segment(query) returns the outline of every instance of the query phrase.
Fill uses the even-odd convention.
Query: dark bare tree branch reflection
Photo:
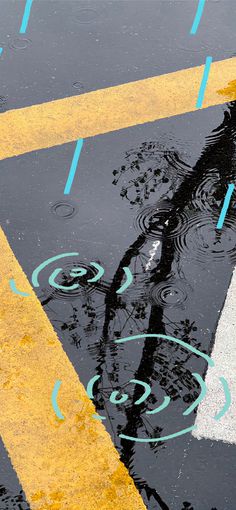
[[[70,320],[62,324],[61,330],[70,332],[70,341],[79,348],[83,332],[91,336],[101,331],[101,338],[88,348],[96,362],[96,373],[101,376],[95,401],[98,410],[103,410],[113,389],[125,390],[132,373],[133,378],[146,381],[152,385],[157,382],[160,389],[174,401],[179,400],[189,405],[198,396],[199,388],[191,373],[192,354],[177,345],[154,339],[147,338],[143,340],[141,353],[137,354],[134,365],[123,355],[124,347],[114,343],[114,339],[142,333],[160,333],[175,336],[203,351],[210,352],[211,345],[202,345],[197,339],[197,327],[195,321],[182,314],[181,320],[173,319],[166,303],[159,296],[160,285],[179,281],[185,283],[183,260],[188,256],[195,256],[200,265],[205,263],[205,256],[210,260],[225,255],[224,246],[225,241],[230,264],[235,261],[235,242],[231,238],[235,228],[232,223],[233,204],[228,212],[225,229],[226,241],[222,240],[222,234],[214,229],[229,182],[234,182],[236,173],[235,162],[235,124],[236,109],[233,102],[228,107],[221,125],[213,131],[206,141],[205,148],[193,169],[182,161],[183,157],[175,150],[166,150],[156,142],[145,143],[126,154],[127,163],[118,170],[114,170],[114,186],[121,186],[120,194],[133,208],[138,207],[138,215],[144,211],[142,221],[137,222],[138,230],[137,238],[128,248],[121,259],[110,283],[100,288],[98,283],[93,294],[85,294],[81,306],[73,305]],[[110,422],[121,458],[129,469],[139,490],[144,494],[150,508],[157,503],[164,510],[169,509],[155,489],[135,473],[135,443],[116,439],[119,433],[137,437],[162,437],[163,426],[153,426],[145,413],[147,406],[155,407],[157,400],[153,394],[141,405],[135,407],[134,402],[141,396],[141,389],[136,385],[127,405],[117,406],[115,411],[123,413],[124,423],[115,427],[114,422]],[[122,295],[115,293],[122,283],[124,266],[130,267],[135,277],[133,288]],[[153,270],[146,270],[148,258],[148,246],[154,239],[160,242],[160,253],[158,261],[152,260]],[[157,444],[150,443],[151,452],[156,455],[166,445],[161,442]],[[194,236],[200,229],[202,237],[200,251]],[[210,225],[212,239],[204,238],[206,224]],[[194,510],[192,504],[184,501],[182,510]],[[196,248],[196,253],[188,252],[190,240]],[[152,196],[153,202],[147,212],[144,208]],[[101,306],[101,291],[106,296]],[[155,192],[159,198],[155,202]],[[100,298],[96,301],[96,291]],[[160,214],[160,202],[163,206]],[[86,319],[81,320],[81,313]]]
[[[218,212],[226,192],[228,184],[235,178],[235,107],[233,103],[225,113],[224,121],[213,133],[208,139],[204,151],[193,169],[186,174],[180,183],[176,183],[176,188],[171,198],[171,210],[162,216],[162,249],[161,256],[158,266],[152,271],[150,282],[155,285],[167,280],[177,272],[173,268],[174,261],[178,261],[177,270],[178,271],[182,253],[176,253],[176,242],[171,233],[176,229],[180,215],[186,210],[194,210],[196,197],[200,186],[204,192],[204,182],[208,183],[212,174],[217,174],[217,178],[212,196],[212,211],[214,215],[214,205]],[[190,374],[186,367],[186,359],[183,359],[183,352],[178,353],[181,349],[175,346],[165,345],[163,341],[158,341],[147,338],[144,343],[141,360],[135,374],[135,379],[149,380],[154,376],[158,365],[159,385],[173,398],[178,398],[180,389],[187,388],[188,392],[184,394],[185,401],[189,402],[196,398],[196,394],[191,393],[192,383]],[[149,168],[135,180],[129,181],[127,189],[122,188],[122,196],[129,200],[132,206],[143,204],[159,183],[156,172]],[[110,321],[112,321],[116,309],[117,298],[114,293],[121,276],[120,268],[123,264],[128,265],[131,261],[132,257],[137,254],[136,250],[146,242],[149,234],[148,230],[142,234],[126,253],[114,277],[112,285],[106,296],[106,321],[104,331],[104,339],[107,344]],[[142,415],[144,405],[138,408],[132,405],[125,408],[126,424],[122,429],[123,434],[138,437],[138,432],[144,427],[148,434]],[[151,308],[147,333],[159,333],[168,334],[169,325],[164,312],[165,307],[155,303]],[[182,330],[175,325],[173,333],[193,345],[199,347],[191,334],[197,329],[187,318],[182,324]],[[121,458],[130,469],[135,451],[134,443],[121,440]],[[140,165],[144,160],[142,149],[136,155],[136,159],[130,166],[131,170],[140,170]],[[132,404],[140,395],[140,389],[136,387],[132,399]],[[132,187],[136,188],[136,199],[128,197]],[[116,185],[118,180],[125,171],[125,167],[122,167],[115,182]],[[155,437],[161,436],[162,428],[154,431]],[[220,233],[215,233],[216,241],[220,238]],[[153,144],[149,144],[149,149],[153,150]],[[204,211],[204,200],[200,207]],[[174,354],[175,364],[171,363]],[[147,177],[149,171],[152,177]]]

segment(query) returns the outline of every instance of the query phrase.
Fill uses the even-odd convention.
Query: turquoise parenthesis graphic
[[[57,380],[53,389],[51,399],[53,408],[55,412],[55,413],[60,420],[64,420],[65,418],[62,414],[59,408],[57,401],[57,396],[61,385],[61,381],[59,380]]]
[[[166,408],[169,404],[171,399],[170,398],[169,396],[165,396],[164,399],[163,403],[158,407],[150,411],[146,411],[146,414],[150,414],[152,415],[160,412]]]
[[[98,271],[97,275],[90,279],[88,279],[88,282],[93,283],[91,282],[96,282],[104,275],[104,271],[105,272],[103,267],[99,264],[95,262],[91,262],[90,265],[91,265]]]
[[[160,334],[142,334],[140,335],[136,335],[114,340],[115,343],[125,343],[130,341],[134,341],[141,338],[159,338],[173,342],[178,344],[194,353],[194,354],[203,358],[207,362],[209,366],[214,367],[214,362],[207,354],[203,353],[197,349],[181,340],[171,336]],[[166,441],[180,436],[190,432],[197,428],[196,424],[190,427],[174,433],[170,435],[161,437],[147,439],[134,437],[123,434],[119,434],[120,438],[136,442],[140,442],[145,443]]]
[[[87,385],[86,392],[90,399],[94,399],[93,391],[93,387],[96,381],[100,379],[101,376],[99,375],[95,375],[95,376],[91,378]],[[106,420],[106,417],[97,414],[93,414],[93,418],[99,420]]]
[[[219,413],[213,418],[217,421],[218,421],[225,415],[229,408],[231,404],[231,396],[228,384],[224,377],[221,377],[219,378],[223,386],[225,397],[225,403],[223,407]]]
[[[145,391],[143,395],[133,404],[138,405],[145,401],[148,396],[150,395],[151,391],[151,390],[150,386],[146,383],[140,380],[135,379],[131,379],[130,382],[136,384],[142,385],[145,389]]]
[[[96,381],[100,379],[101,376],[99,375],[95,375],[95,376],[91,378],[87,385],[86,392],[87,390],[87,395],[88,395],[90,399],[94,399],[93,391],[93,387]]]
[[[192,374],[197,380],[201,388],[201,392],[199,396],[188,409],[183,412],[183,415],[186,416],[190,414],[201,402],[205,397],[207,392],[207,388],[205,383],[201,376],[197,373],[192,373]]]
[[[132,282],[133,280],[133,276],[129,268],[127,267],[123,267],[124,273],[125,271],[126,280],[122,286],[115,292],[118,294],[120,294],[124,292],[129,286]]]

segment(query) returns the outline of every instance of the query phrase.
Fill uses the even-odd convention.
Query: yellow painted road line
[[[0,115],[0,131],[1,135],[0,148],[0,160],[25,153],[66,143],[82,138],[86,138],[144,123],[151,122],[161,119],[194,111],[203,74],[204,65],[182,70],[176,72],[91,92],[24,108],[9,111]],[[203,104],[203,108],[223,103],[227,101],[236,99],[236,86],[230,86],[236,75],[236,57],[212,63]]]
[[[30,504],[32,510],[116,510],[144,510],[145,506],[126,469],[121,462],[109,435],[101,422],[92,418],[94,407],[61,345],[50,323],[12,251],[2,230],[0,230],[1,275],[0,296],[0,409],[0,433]],[[59,378],[62,382],[57,402],[66,420],[59,420],[56,416],[51,403],[51,396],[55,383]],[[30,293],[30,297],[22,297],[13,293],[10,289],[9,282],[10,278],[15,278],[16,286],[23,291]]]

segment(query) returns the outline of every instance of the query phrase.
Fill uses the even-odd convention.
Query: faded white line
[[[208,439],[221,440],[230,443],[236,443],[236,268],[233,274],[223,310],[217,328],[214,347],[211,356],[215,363],[215,368],[209,368],[207,372],[205,380],[207,387],[207,395],[200,405],[198,409],[196,421],[197,429],[193,431],[193,436],[199,439],[203,438]],[[232,401],[230,409],[221,420],[215,422],[214,417],[222,408],[225,401],[223,388],[220,383],[219,377],[224,376],[228,383],[230,389]]]

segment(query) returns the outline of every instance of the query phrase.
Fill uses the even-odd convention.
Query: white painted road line
[[[222,313],[217,328],[214,347],[211,356],[215,363],[215,368],[208,368],[205,380],[207,387],[207,394],[205,398],[199,406],[196,421],[197,429],[192,432],[193,436],[199,439],[203,438],[208,439],[221,440],[230,443],[236,443],[236,270],[235,268],[232,278]],[[222,375],[227,381],[230,389],[232,402],[229,410],[221,420],[215,422],[214,417],[222,408],[225,401],[223,388],[219,380]]]

